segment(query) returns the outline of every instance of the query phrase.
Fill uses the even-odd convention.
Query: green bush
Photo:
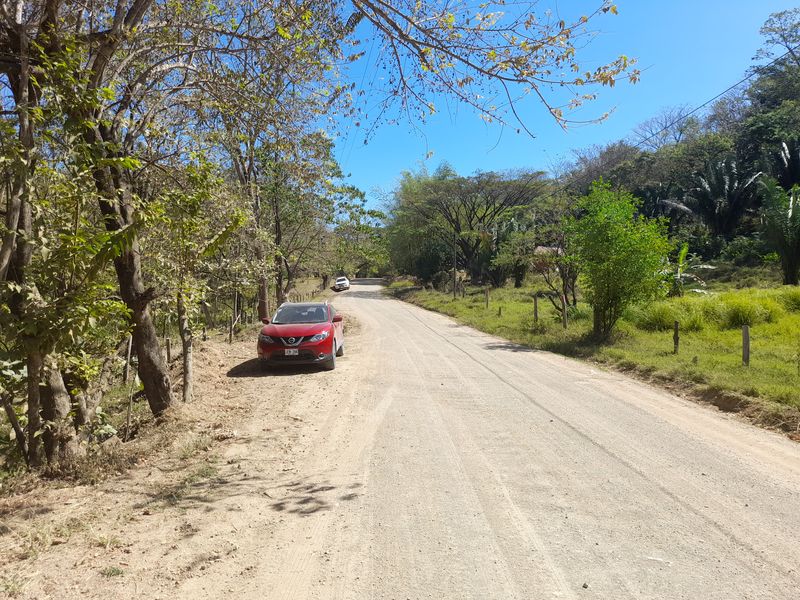
[[[664,331],[672,329],[675,320],[677,320],[677,312],[673,303],[668,301],[661,301],[649,304],[639,308],[633,315],[634,324],[641,329],[649,331]]]
[[[757,296],[751,292],[736,294],[722,294],[721,299],[724,306],[724,312],[720,325],[724,328],[736,328],[746,325],[752,326],[756,324],[774,322],[783,312],[782,307],[774,299],[762,296]]]
[[[633,315],[633,323],[640,329],[648,331],[665,331],[672,330],[676,319],[680,324],[680,330],[685,331],[699,331],[704,328],[706,321],[703,311],[703,300],[692,298],[681,298],[673,300],[654,302],[639,308]]]
[[[722,251],[720,257],[724,260],[729,262],[737,266],[756,266],[764,263],[764,256],[767,252],[763,243],[760,239],[751,237],[738,236],[728,243]]]
[[[788,286],[779,291],[778,296],[778,300],[788,311],[795,312],[800,312],[800,287]]]
[[[585,304],[580,303],[576,306],[569,306],[567,311],[569,322],[588,320],[592,318],[592,314],[591,307]]]

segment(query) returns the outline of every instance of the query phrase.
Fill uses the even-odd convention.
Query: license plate
[[[299,354],[299,350],[297,349],[285,349],[285,355],[288,356],[298,356]]]

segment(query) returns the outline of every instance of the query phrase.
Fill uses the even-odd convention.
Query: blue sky
[[[530,97],[519,107],[529,128],[537,135],[535,139],[496,124],[486,124],[468,107],[442,110],[426,123],[413,126],[407,123],[380,126],[367,145],[363,144],[364,133],[353,126],[344,126],[336,150],[343,172],[350,175],[348,181],[366,192],[370,205],[381,206],[381,194],[393,190],[401,171],[418,168],[423,163],[432,169],[446,159],[460,174],[469,174],[477,170],[501,170],[517,168],[533,168],[547,170],[549,166],[571,156],[571,150],[614,141],[626,137],[636,125],[656,114],[664,107],[687,104],[693,107],[703,103],[743,77],[753,63],[751,59],[762,42],[759,29],[770,13],[798,6],[798,1],[759,0],[618,0],[619,15],[599,17],[594,26],[600,33],[584,52],[590,66],[623,54],[638,58],[643,77],[637,85],[624,84],[599,90],[599,98],[588,105],[581,116],[597,116],[612,108],[614,113],[601,124],[571,127],[565,132],[555,124],[544,108]],[[541,1],[540,8],[550,7],[581,12],[598,3],[592,0]]]

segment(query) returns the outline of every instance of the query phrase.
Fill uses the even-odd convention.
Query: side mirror
[[[333,316],[332,321],[333,323],[341,322],[343,321],[343,317],[341,314],[337,314]]]
[[[261,319],[261,322],[265,325],[269,324],[270,322],[269,318],[265,318],[267,317]]]

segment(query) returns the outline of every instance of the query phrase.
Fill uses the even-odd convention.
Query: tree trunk
[[[798,285],[800,274],[800,261],[792,259],[788,257],[782,260],[783,281],[783,285]]]
[[[193,340],[192,333],[185,305],[185,299],[183,293],[179,291],[177,295],[177,305],[179,332],[182,344],[183,360],[183,391],[182,398],[184,402],[188,402],[192,400],[193,396],[193,377],[192,362]]]
[[[279,255],[276,259],[276,263],[277,271],[275,276],[276,286],[275,295],[276,293],[276,304],[279,306],[287,301],[287,291],[284,286],[284,273],[281,258]]]
[[[208,302],[204,300],[200,304],[204,317],[207,326],[213,328],[215,327],[215,321],[212,313],[209,307]]]
[[[132,332],[134,345],[138,359],[138,371],[150,408],[154,415],[159,415],[173,403],[169,373],[159,347],[156,328],[147,307],[154,294],[154,289],[144,290],[140,260],[141,252],[136,234],[132,232],[129,242],[113,261],[119,285],[121,297],[130,311],[134,327]],[[95,184],[100,196],[99,203],[107,230],[115,232],[134,224],[134,206],[124,182],[123,174],[110,168],[99,168],[94,173]]]
[[[114,374],[117,354],[122,350],[118,348],[118,353],[105,358],[100,369],[100,374],[90,382],[80,381],[70,377],[64,378],[64,382],[71,397],[75,398],[74,419],[76,431],[81,432],[81,428],[89,423],[95,418],[96,410],[104,394],[115,382]],[[124,346],[128,344],[123,341]]]
[[[40,393],[41,409],[42,414],[48,425],[42,435],[44,443],[45,456],[49,464],[62,464],[70,462],[77,453],[78,448],[74,424],[70,418],[71,400],[60,371],[51,358],[46,358],[45,365],[46,371],[44,393]]]
[[[20,424],[12,403],[12,397],[9,393],[2,396],[2,403],[8,419],[15,434],[15,438],[19,450],[27,464],[29,464],[29,459],[26,440],[24,431]]]
[[[525,268],[522,266],[516,266],[513,273],[514,279],[514,287],[518,289],[522,287],[523,285],[525,274]]]
[[[39,103],[37,84],[31,84],[31,67],[29,39],[27,23],[23,22],[24,12],[20,11],[14,15],[15,21],[13,35],[19,45],[15,48],[18,65],[9,76],[9,82],[14,101],[18,122],[19,156],[12,162],[13,181],[8,198],[5,216],[5,229],[0,246],[0,282],[6,280],[17,241],[18,228],[28,202],[30,191],[30,182],[35,170],[35,161],[33,157],[34,139],[34,125],[28,112]]]
[[[37,467],[42,465],[40,429],[43,427],[40,413],[40,381],[42,366],[42,355],[34,350],[27,355],[27,396],[28,406],[27,410],[28,422],[28,461],[31,467]]]
[[[156,328],[149,312],[148,305],[154,293],[152,289],[145,290],[142,284],[138,241],[134,240],[130,248],[123,251],[114,261],[122,298],[131,313],[134,326],[132,333],[138,361],[138,371],[150,408],[154,415],[159,415],[170,406],[173,400],[169,372],[159,346]]]
[[[602,312],[599,307],[595,306],[593,309],[593,333],[595,338],[601,339],[603,335],[603,317]]]
[[[269,302],[269,291],[268,278],[265,276],[261,276],[259,280],[258,289],[258,315],[260,320],[270,317]]]

